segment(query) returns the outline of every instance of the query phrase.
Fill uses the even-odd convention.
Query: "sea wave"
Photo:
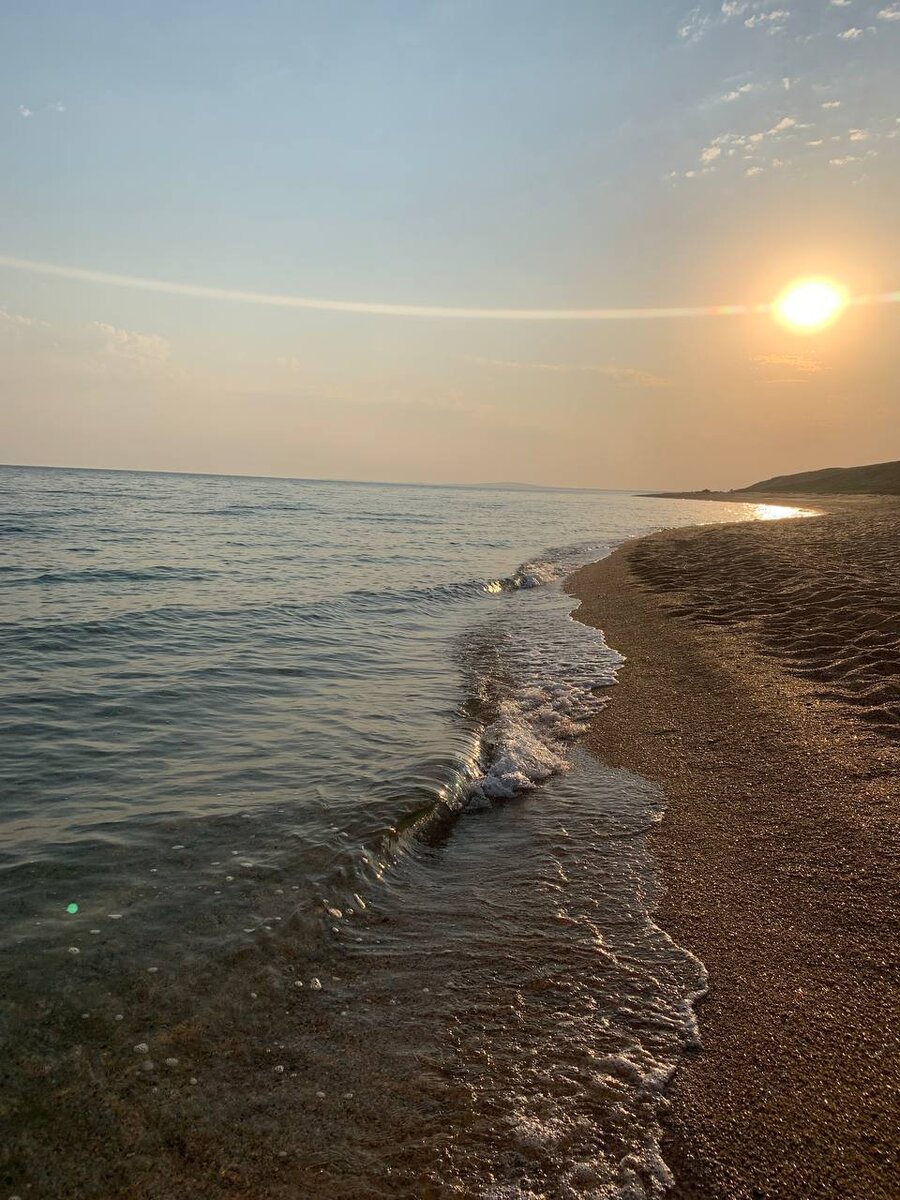
[[[555,585],[542,596],[521,596],[522,607],[508,611],[481,638],[481,653],[471,659],[470,690],[488,716],[480,734],[482,769],[471,790],[471,803],[507,799],[568,769],[567,744],[584,732],[588,719],[606,703],[601,691],[614,683],[622,657],[607,646],[599,633],[569,619],[572,604]],[[530,592],[558,582],[569,571],[574,550],[523,563],[500,587],[505,591]]]

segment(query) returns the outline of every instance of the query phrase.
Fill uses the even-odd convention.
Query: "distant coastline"
[[[716,499],[754,498],[755,494],[798,496],[900,495],[900,460],[845,468],[830,468],[773,477],[742,488],[724,492],[709,490],[644,493],[665,498]]]

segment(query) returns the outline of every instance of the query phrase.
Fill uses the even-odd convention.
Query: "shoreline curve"
[[[682,1062],[669,1089],[663,1152],[676,1178],[673,1197],[725,1200],[762,1197],[887,1200],[893,1191],[894,1121],[900,1066],[896,1031],[900,1014],[900,955],[888,930],[900,927],[896,864],[900,859],[896,782],[900,770],[900,621],[900,583],[900,501],[893,498],[802,497],[820,512],[816,517],[671,530],[626,542],[606,558],[572,573],[564,586],[580,603],[572,617],[597,628],[626,659],[607,705],[591,722],[586,745],[608,765],[627,768],[662,785],[668,810],[652,842],[665,889],[657,923],[707,965],[711,990],[698,1009],[703,1048]],[[752,496],[747,502],[797,504],[799,497]]]

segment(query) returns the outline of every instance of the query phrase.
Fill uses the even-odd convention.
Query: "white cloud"
[[[841,105],[841,100],[831,100],[823,102],[821,107],[826,110],[839,108]]]
[[[763,168],[760,166],[753,166],[745,169],[745,176],[752,177],[757,175],[763,173]]]
[[[863,36],[863,30],[857,27],[851,27],[837,35],[840,40],[854,40]]]
[[[143,363],[164,362],[170,357],[170,344],[160,336],[121,329],[107,323],[93,322],[91,326],[97,333],[101,340],[103,353],[119,359],[124,359],[137,364]]]
[[[831,5],[837,7],[848,7],[852,2],[852,0],[830,0]]]
[[[712,30],[724,27],[736,20],[743,18],[743,25],[748,29],[761,28],[771,33],[781,32],[791,14],[788,10],[780,8],[765,10],[764,0],[723,0],[718,11],[707,11],[701,6],[694,7],[683,20],[677,31],[679,39],[689,44],[697,42]]]
[[[848,165],[852,163],[860,161],[859,157],[854,155],[846,155],[846,156],[830,159],[829,162],[831,166],[840,167]]]
[[[700,40],[710,27],[715,23],[714,19],[697,7],[690,12],[678,28],[677,33],[678,37],[689,44]]]
[[[0,309],[0,332],[18,334],[23,330],[32,328],[35,324],[33,319],[22,315],[10,312],[4,309]]]
[[[878,19],[885,21],[900,21],[900,4],[895,3],[879,11],[877,14]]]
[[[858,129],[851,129],[849,133],[849,140],[853,142],[869,141],[870,135],[869,130]]]
[[[729,103],[737,100],[741,97],[759,89],[759,85],[748,82],[724,94],[720,97],[720,101]]]
[[[40,111],[62,113],[66,111],[66,106],[59,100],[47,105]],[[23,119],[29,119],[35,116],[35,110],[25,105],[20,105],[16,108],[19,114]]]
[[[790,15],[788,10],[776,9],[766,12],[757,12],[744,20],[744,26],[749,29],[758,28],[767,28],[771,32],[779,32]]]
[[[719,157],[721,153],[721,148],[718,146],[708,146],[702,150],[700,158],[703,163],[710,163]]]

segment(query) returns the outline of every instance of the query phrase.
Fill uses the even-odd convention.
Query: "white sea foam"
[[[538,560],[533,562],[526,562],[520,567],[511,581],[515,587],[527,589],[541,586],[560,578],[565,569],[562,563],[550,560]]]
[[[563,594],[558,583],[570,566],[561,561],[543,559],[524,564],[513,577],[514,591],[531,593],[508,596],[504,610],[485,630],[485,642],[491,649],[473,660],[472,692],[484,701],[489,717],[480,735],[480,771],[471,790],[472,804],[510,798],[568,769],[567,743],[585,731],[587,721],[606,701],[597,691],[614,683],[617,669],[624,659],[606,645],[600,633],[568,618],[574,602]]]

